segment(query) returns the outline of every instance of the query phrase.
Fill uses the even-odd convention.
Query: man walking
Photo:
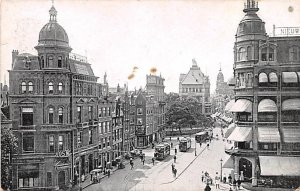
[[[216,172],[215,181],[216,190],[217,189],[219,189],[219,179],[218,172]]]
[[[153,156],[152,161],[154,167],[155,162],[155,158]]]
[[[175,148],[175,155],[177,155],[177,148]]]
[[[175,169],[174,167],[174,177],[176,177],[177,171],[176,167]]]
[[[133,168],[133,162],[132,158],[130,159],[131,171]]]
[[[176,163],[176,155],[174,155],[174,163]]]
[[[145,157],[144,155],[142,160],[143,166],[145,161]]]

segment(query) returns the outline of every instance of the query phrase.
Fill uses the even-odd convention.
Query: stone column
[[[234,159],[234,179],[237,180],[238,180],[239,176],[239,163],[240,157],[235,156]]]
[[[252,161],[252,186],[257,186],[257,169],[256,171],[257,167],[257,163],[255,157]]]

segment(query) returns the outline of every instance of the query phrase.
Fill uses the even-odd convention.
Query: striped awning
[[[278,130],[275,126],[275,128],[266,127],[262,128],[264,127],[259,127],[258,130],[258,140],[259,142],[270,143],[275,143],[280,142],[280,135]]]
[[[300,141],[300,129],[298,128],[283,128],[282,130],[283,134],[283,138],[284,142],[289,143],[299,143]]]
[[[269,75],[269,81],[272,82],[278,82],[278,78],[276,74],[277,73],[271,72]]]
[[[233,169],[234,167],[234,158],[231,156],[227,156],[225,160],[224,161],[223,166],[222,164],[222,168],[229,168]]]
[[[268,82],[268,78],[266,73],[260,73],[259,76],[259,83],[267,83]]]
[[[282,79],[284,83],[297,83],[298,81],[297,77],[297,73],[295,72],[282,72]]]
[[[293,157],[285,156],[287,157],[271,156],[259,156],[260,165],[261,173],[262,176],[300,176],[300,157]]]
[[[269,99],[264,99],[260,101],[258,105],[258,112],[277,112],[277,106],[275,102],[273,100]]]
[[[300,98],[295,98],[293,99],[288,99],[283,101],[282,104],[282,109],[283,111],[294,110],[300,110]]]
[[[252,140],[252,128],[246,127],[240,127],[238,125],[230,135],[228,138],[228,140],[230,140],[238,142],[247,142],[251,140]]]
[[[230,135],[234,130],[236,126],[235,123],[231,123],[228,127],[227,131],[225,132],[225,136],[223,137],[228,138]]]
[[[238,99],[231,108],[230,111],[233,112],[245,112],[252,113],[252,102],[248,100],[244,99]]]
[[[226,105],[224,111],[229,111],[231,109],[235,102],[235,100],[230,100]]]

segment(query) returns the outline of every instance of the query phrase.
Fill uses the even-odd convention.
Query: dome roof
[[[38,43],[39,46],[48,45],[56,45],[65,46],[69,47],[69,41],[68,36],[64,28],[57,23],[56,18],[57,12],[53,6],[52,6],[49,12],[50,14],[50,21],[45,25],[44,25],[39,34],[39,38]]]
[[[236,35],[238,38],[238,36],[254,34],[260,34],[264,35],[266,33],[265,28],[265,23],[260,19],[256,13],[259,9],[257,3],[255,5],[255,1],[250,2],[249,0],[248,0],[244,10],[243,10],[246,14],[239,24],[238,28],[237,29]]]

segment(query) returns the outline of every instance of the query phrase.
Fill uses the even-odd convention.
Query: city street
[[[195,146],[194,139],[192,139],[192,148],[187,151],[189,152],[177,152],[177,161],[174,163],[177,170],[177,178],[173,177],[171,165],[173,162],[174,146],[169,157],[162,161],[155,161],[155,165],[153,167],[151,159],[155,149],[150,149],[144,150],[146,157],[146,161],[144,167],[139,159],[135,160],[134,169],[130,171],[130,167],[128,164],[125,169],[115,171],[111,177],[103,179],[101,183],[92,185],[84,189],[89,191],[96,190],[124,190],[141,191],[139,190],[148,191],[157,190],[161,191],[176,190],[200,190],[204,190],[206,184],[201,181],[201,173],[207,171],[212,178],[216,177],[216,172],[220,173],[221,167],[220,158],[224,159],[225,154],[224,151],[224,142],[220,139],[213,139],[209,146],[202,144],[202,148],[198,143],[196,149],[197,157],[195,157]],[[219,190],[229,190],[229,184],[221,184]],[[214,128],[214,135],[220,134],[220,128]],[[229,169],[223,169],[223,175],[228,176]],[[212,184],[212,190],[216,190]],[[174,137],[171,141],[176,141]]]

